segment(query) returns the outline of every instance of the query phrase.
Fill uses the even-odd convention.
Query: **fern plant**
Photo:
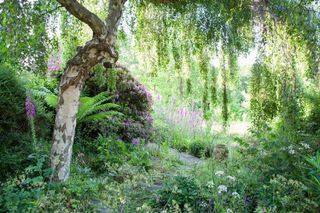
[[[306,158],[306,160],[309,166],[309,178],[307,181],[309,184],[310,188],[320,199],[320,151],[318,151],[314,156],[310,156]]]
[[[111,117],[115,115],[121,115],[123,114],[115,110],[119,109],[119,105],[112,103],[108,103],[109,100],[112,99],[112,96],[107,96],[107,92],[103,92],[93,97],[81,97],[80,99],[80,103],[77,115],[77,121],[78,123],[87,122],[100,121]],[[57,106],[58,102],[58,97],[55,95],[48,95],[44,98],[48,105],[54,108]]]

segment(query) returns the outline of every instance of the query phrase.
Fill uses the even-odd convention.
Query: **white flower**
[[[227,213],[232,213],[234,212],[230,209],[227,209]]]
[[[302,146],[306,149],[310,149],[310,148],[309,144],[304,143],[300,143],[301,145]]]
[[[232,176],[228,175],[230,176],[227,176],[228,179],[232,181],[235,181],[236,178]]]
[[[290,148],[288,152],[290,153],[288,154],[293,154],[291,155],[295,154],[295,150],[291,149]]]
[[[200,206],[205,208],[206,206],[207,208],[207,205],[203,200],[200,204]]]
[[[209,181],[207,184],[208,189],[209,188],[213,188],[214,186],[214,182],[213,181]]]
[[[218,188],[218,193],[221,194],[223,192],[227,192],[227,186],[223,185],[219,185]]]
[[[232,196],[236,198],[240,198],[240,197],[239,193],[235,192],[232,192]]]
[[[219,176],[219,177],[224,175],[224,171],[218,171],[214,173],[216,174],[215,175]]]

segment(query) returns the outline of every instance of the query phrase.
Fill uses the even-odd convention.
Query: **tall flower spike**
[[[30,97],[26,96],[26,103],[25,101],[26,107],[26,114],[29,118],[29,98]]]
[[[26,104],[25,102],[26,106],[26,114],[28,118],[34,118],[36,114],[35,110],[35,106],[34,105],[30,100],[29,96],[26,96]]]

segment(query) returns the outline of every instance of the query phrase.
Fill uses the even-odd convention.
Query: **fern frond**
[[[103,92],[93,97],[81,97],[80,99],[80,103],[77,115],[77,119],[79,123],[84,122],[91,122],[95,120],[102,120],[106,118],[110,117],[114,115],[120,115],[121,113],[112,110],[114,110],[119,109],[119,105],[112,103],[105,103],[114,97],[110,96],[107,97],[107,92]],[[50,107],[55,108],[57,108],[56,107],[58,103],[58,97],[55,95],[46,95],[45,100]],[[106,112],[101,112],[101,111],[105,111]]]
[[[96,107],[96,111],[106,111],[112,109],[119,109],[120,107],[119,105],[112,103],[105,103],[107,104],[103,104]]]
[[[46,103],[51,107],[53,108],[57,108],[56,107],[58,103],[58,97],[55,95],[47,95],[45,98]]]
[[[106,111],[108,112],[103,112],[95,114],[85,117],[82,121],[83,122],[88,122],[99,121],[103,120],[107,118],[112,118],[110,117],[117,115],[115,116],[119,116],[123,115],[122,113],[115,111]]]

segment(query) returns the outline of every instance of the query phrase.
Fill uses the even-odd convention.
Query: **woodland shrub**
[[[7,133],[14,132],[28,132],[28,121],[25,115],[25,108],[26,90],[23,82],[15,75],[14,71],[7,67],[0,65],[0,125],[0,135],[3,135]]]
[[[153,119],[151,115],[152,107],[152,99],[151,95],[143,85],[133,78],[127,70],[123,69],[119,69],[117,75],[117,80],[115,92],[115,102],[122,106],[122,112],[126,115],[119,132],[123,140],[131,143],[133,139],[138,138],[148,141],[152,139],[153,131]]]
[[[197,180],[191,177],[180,176],[176,176],[168,180],[164,183],[164,187],[159,191],[159,201],[154,203],[154,207],[161,209],[165,209],[172,212],[187,211],[185,212],[192,211],[199,211],[201,207],[200,206],[202,199],[201,194],[201,190],[200,185]]]
[[[308,115],[304,125],[305,127],[305,131],[312,134],[317,134],[320,138],[320,107],[319,109],[320,103],[320,93],[319,88],[317,89],[311,89],[307,92],[305,96],[305,100],[309,106],[310,111]]]
[[[319,149],[318,138],[304,132],[298,132],[282,128],[281,123],[280,126],[274,128],[273,132],[260,133],[259,137],[253,140],[241,141],[242,149],[242,157],[240,158],[242,163],[242,169],[253,171],[254,175],[259,179],[260,184],[254,187],[259,208],[265,209],[269,212],[317,212],[320,208],[317,203],[318,197],[316,190],[311,173],[317,171],[316,167],[307,163],[306,156],[312,155]]]
[[[238,140],[242,146],[242,160],[250,166],[257,166],[259,171],[263,174],[263,177],[267,179],[272,177],[275,174],[280,174],[288,178],[300,177],[301,173],[301,168],[303,168],[305,163],[304,159],[306,156],[314,154],[319,148],[319,137],[316,135],[312,135],[302,130],[298,130],[286,129],[286,125],[281,121],[274,125],[273,130],[268,132],[260,132],[254,139]],[[256,161],[260,164],[252,164],[252,161]]]
[[[260,194],[262,195],[259,199],[259,207],[263,209],[262,206],[270,212],[316,212],[318,207],[317,200],[311,200],[308,195],[308,189],[302,182],[295,180],[286,178],[280,175],[275,175],[277,176],[272,177],[269,182],[262,187],[264,189],[264,193]]]
[[[120,139],[117,139],[110,136],[106,137],[101,135],[94,141],[81,141],[80,144],[86,144],[85,149],[81,149],[77,144],[76,149],[79,154],[81,161],[85,164],[82,166],[88,166],[96,172],[101,173],[108,171],[112,167],[118,167],[126,163],[133,166],[137,166],[147,170],[151,164],[149,153],[144,149],[143,145],[136,143],[132,143],[130,144],[126,143]]]
[[[98,133],[105,135],[114,135],[119,137],[119,138],[127,143],[131,143],[133,140],[138,138],[141,142],[146,142],[152,140],[154,131],[153,126],[153,119],[151,115],[152,107],[152,97],[145,87],[132,77],[129,71],[121,67],[117,67],[116,69],[107,69],[104,73],[104,77],[108,80],[105,82],[100,82],[100,86],[97,86],[94,79],[91,79],[86,90],[90,95],[95,95],[100,92],[107,91],[114,96],[112,102],[119,105],[120,107],[119,111],[124,114],[123,119],[115,118],[107,119],[103,122],[97,123],[92,127],[84,125],[84,128],[88,135],[98,135]]]
[[[97,184],[91,181],[89,177],[84,172],[73,175],[66,183],[54,183],[50,181],[51,169],[47,167],[49,156],[40,152],[30,155],[29,157],[31,161],[28,167],[25,168],[23,172],[19,173],[19,175],[12,177],[1,185],[0,198],[0,203],[1,211],[8,212],[52,212],[56,211],[63,212],[80,212],[87,211],[92,212],[94,211],[92,201],[95,197],[95,193],[97,192]]]
[[[32,141],[31,137],[27,135],[19,133],[11,132],[12,133],[0,134],[0,153],[1,151],[0,160],[0,179],[1,181],[21,171],[29,164],[28,155],[33,152],[33,146],[31,145]]]
[[[29,153],[31,153],[32,148],[31,143],[31,138],[28,134],[28,121],[25,112],[25,108],[26,90],[24,84],[15,74],[13,70],[6,66],[0,65],[0,154],[0,168],[1,172],[0,177],[0,181],[12,174],[24,168],[28,162],[27,157]]]
[[[40,146],[46,146],[49,144],[42,138],[51,138],[53,119],[53,114],[45,105],[39,95],[42,90],[46,90],[45,85],[47,81],[34,77],[27,80],[29,81],[22,81],[23,77],[17,76],[13,70],[8,67],[1,65],[0,68],[0,149],[1,154],[0,159],[0,167],[2,172],[0,175],[0,180],[12,174],[20,171],[29,163],[28,156],[35,151],[35,147],[33,143],[32,134],[35,134],[40,141],[45,142]],[[30,114],[32,104],[34,131],[31,131],[31,121],[27,114],[27,107]],[[26,105],[26,101],[28,98],[28,108]]]
[[[313,156],[310,156],[306,158],[307,166],[306,165],[307,173],[305,180],[304,178],[304,183],[308,186],[311,191],[311,192],[319,201],[320,197],[320,151],[316,151],[318,152]]]

